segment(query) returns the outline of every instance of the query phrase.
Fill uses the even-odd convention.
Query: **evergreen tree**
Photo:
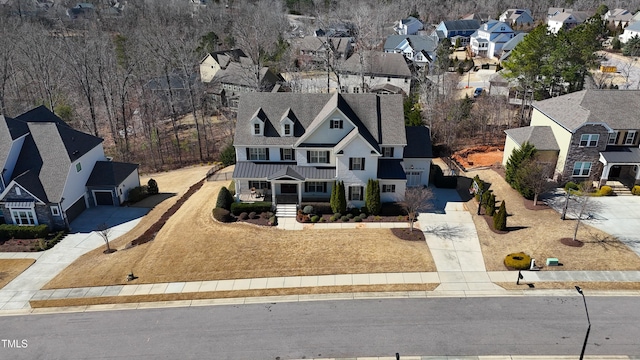
[[[505,201],[503,200],[501,204],[497,213],[496,212],[493,218],[494,222],[494,228],[495,230],[502,231],[506,230],[507,220],[507,215]]]
[[[370,214],[377,215],[379,214],[381,208],[380,193],[379,181],[377,180],[369,179],[367,183],[365,202],[365,205],[370,213]]]
[[[533,158],[536,152],[535,146],[525,141],[520,148],[514,149],[507,162],[505,168],[505,179],[513,188],[517,190],[517,179],[516,174],[522,163],[526,160]]]
[[[226,187],[222,187],[218,193],[218,197],[216,203],[216,207],[218,208],[222,208],[230,211],[231,205],[234,201],[234,199],[230,192]]]
[[[330,205],[333,213],[337,213],[341,211],[339,211],[338,196],[338,192],[339,182],[335,181],[333,183],[332,190],[330,198]]]
[[[628,56],[640,56],[640,37],[637,35],[628,40],[625,44],[623,48],[623,55]]]
[[[405,124],[407,126],[422,126],[423,122],[417,95],[413,94],[415,95],[409,96],[405,99],[403,103]]]
[[[345,214],[346,212],[347,203],[345,193],[345,188],[344,183],[345,182],[341,181],[339,182],[338,182],[337,203],[337,210],[339,210],[335,212],[340,212],[341,214]]]
[[[147,186],[148,184],[148,194],[150,195],[154,195],[159,193],[159,190],[157,182],[152,178],[148,180]]]
[[[486,215],[492,216],[493,217],[494,216],[496,211],[495,203],[496,201],[495,196],[493,193],[489,193],[491,194],[489,198],[488,202],[485,209]]]

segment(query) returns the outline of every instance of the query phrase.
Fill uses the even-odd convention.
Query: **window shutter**
[[[353,200],[352,197],[352,187],[349,187],[348,190],[348,198],[349,200]]]
[[[246,148],[246,159],[249,160],[250,160],[250,149],[248,148]]]
[[[363,200],[364,187],[360,186],[360,187],[359,199],[357,200]]]
[[[310,191],[308,189],[308,185],[309,185],[306,181],[304,185],[305,185],[305,192],[306,192]]]
[[[635,145],[636,143],[637,138],[638,136],[638,132],[635,132],[634,134],[633,143],[631,144]]]
[[[284,153],[282,148],[281,147],[279,151],[280,153],[280,159],[281,161],[284,160]]]
[[[291,160],[295,161],[296,160],[295,155],[295,151],[296,153],[295,149],[291,149]]]
[[[361,170],[365,170],[365,158],[362,158],[362,161]]]
[[[333,129],[334,127],[334,123],[331,119],[330,121],[330,129]]]
[[[310,151],[307,151],[307,163],[311,163],[311,155]]]
[[[394,149],[392,146],[390,149],[390,157],[394,157]]]
[[[323,184],[323,193],[326,193],[327,191],[327,184],[325,181]]]
[[[266,160],[267,160],[271,159],[269,157],[269,148],[266,148],[265,152],[266,154]]]
[[[340,120],[339,123],[339,128],[342,129],[343,129],[343,120]]]
[[[349,158],[349,170],[353,170],[353,159],[351,158]]]
[[[617,145],[619,141],[621,133],[619,130],[616,135],[616,139],[614,144]]]
[[[325,154],[326,152],[326,163],[329,164],[330,162],[330,157],[329,159],[330,153],[330,151],[326,151]]]

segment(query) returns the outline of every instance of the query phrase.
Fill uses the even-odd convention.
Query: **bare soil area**
[[[102,249],[95,250],[81,257],[50,282],[45,288],[59,288],[121,284],[126,283],[126,275],[132,271],[138,278],[135,283],[146,283],[268,277],[361,273],[436,271],[426,242],[401,240],[388,229],[309,230],[299,231],[286,231],[273,228],[264,228],[242,223],[222,224],[213,220],[211,215],[220,187],[228,185],[228,181],[206,182],[166,223],[152,242],[124,250],[124,245],[151,225],[177,197],[170,198],[153,209],[133,231],[112,242],[119,251],[108,255],[102,254]],[[158,182],[161,191],[185,190],[199,179],[197,175],[207,173],[204,168],[202,173],[192,173],[190,177],[179,171],[152,175]]]
[[[466,148],[455,153],[451,157],[466,170],[490,166],[502,163],[503,155],[503,146],[480,145]]]
[[[559,267],[544,267],[543,271],[584,270],[637,270],[640,266],[640,257],[619,241],[602,242],[597,240],[607,238],[608,234],[582,223],[578,232],[578,238],[584,243],[582,247],[568,246],[562,243],[560,239],[572,236],[575,226],[575,220],[561,220],[560,215],[552,209],[530,210],[526,208],[524,199],[504,181],[502,177],[495,170],[488,169],[467,172],[465,176],[472,177],[478,174],[481,179],[490,184],[498,202],[505,200],[508,216],[507,227],[512,230],[502,234],[493,232],[483,217],[472,213],[473,219],[477,229],[487,271],[501,271],[506,269],[503,263],[504,257],[508,254],[522,251],[536,259],[537,265],[544,265],[547,257],[559,258],[563,266]],[[604,262],[603,259],[612,259]],[[469,202],[475,203],[473,199]],[[470,208],[475,208],[470,204]]]
[[[16,277],[32,265],[36,261],[33,259],[0,259],[0,288],[2,288],[10,282]]]

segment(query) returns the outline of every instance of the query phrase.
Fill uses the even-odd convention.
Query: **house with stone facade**
[[[561,181],[570,181],[579,182],[587,180],[597,181],[601,186],[609,181],[618,181],[627,186],[640,184],[640,140],[638,134],[640,130],[640,91],[636,90],[616,91],[600,90],[585,90],[533,103],[533,109],[530,127],[506,130],[507,138],[505,142],[505,164],[512,151],[526,141],[540,147],[546,155],[547,160],[555,165],[555,178]]]
[[[0,220],[10,224],[25,225],[47,224],[51,229],[66,228],[85,208],[100,205],[119,206],[127,200],[129,189],[140,185],[137,164],[123,163],[110,161],[105,155],[102,144],[103,139],[75,130],[45,107],[41,106],[14,118],[7,117],[0,115],[0,170]]]
[[[403,200],[406,187],[428,185],[431,160],[431,146],[429,129],[425,127],[404,127],[403,99],[400,95],[354,94],[255,93],[241,96],[234,141],[236,153],[236,163],[233,175],[237,200],[254,201],[266,200],[276,204],[299,204],[304,201],[329,201],[334,181],[344,181],[349,208],[364,206],[365,187],[369,179],[379,180],[382,202],[389,202]]]

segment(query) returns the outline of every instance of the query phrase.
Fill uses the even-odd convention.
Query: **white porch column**
[[[298,195],[298,206],[300,206],[302,202],[302,193],[301,189],[302,187],[302,183],[298,183],[297,185]]]
[[[276,185],[275,181],[272,181],[271,183],[271,187],[272,205],[277,205],[276,200]]]
[[[612,167],[612,164],[606,164],[605,162],[602,173],[599,183],[600,187],[601,186],[605,185],[608,179],[611,167]]]
[[[242,190],[241,186],[240,181],[236,179],[235,182],[235,196],[236,202],[238,202],[242,199],[240,199],[241,190]]]

